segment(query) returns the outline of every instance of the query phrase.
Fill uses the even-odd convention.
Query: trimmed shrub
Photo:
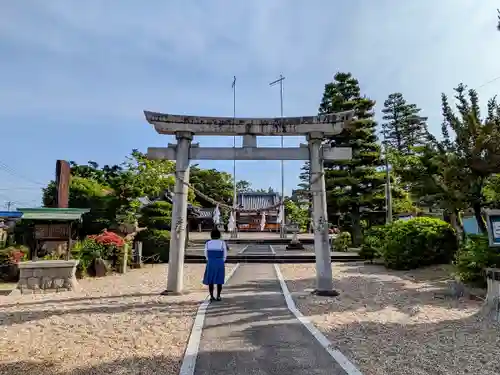
[[[347,251],[352,242],[351,241],[351,236],[349,232],[340,232],[334,239],[332,245],[334,251],[345,252]]]
[[[385,226],[377,226],[369,229],[364,233],[363,240],[359,254],[364,260],[374,261],[374,259],[382,257],[382,248],[385,243],[385,236],[386,230]]]
[[[168,262],[169,258],[170,231],[166,230],[152,229],[147,229],[138,233],[135,238],[137,241],[141,241],[143,244],[142,251],[142,255],[146,258],[156,254],[160,254],[160,262]]]
[[[148,228],[152,228],[160,230],[165,230],[169,231],[171,228],[171,216],[166,216],[168,217],[162,216],[156,216],[152,217],[148,217],[147,220],[147,226]]]
[[[457,250],[458,245],[455,233],[451,226],[447,223],[439,219],[426,217],[419,217],[404,221],[399,220],[383,227],[385,233],[383,237],[384,243],[380,250],[385,266],[392,269],[397,269],[406,270],[434,264],[441,264],[448,263],[453,260]]]
[[[490,248],[488,238],[486,235],[468,235],[461,245],[459,251],[457,252],[454,264],[457,274],[462,282],[480,287],[486,287],[486,282],[484,274],[485,268],[493,267],[500,267],[500,251],[496,248]]]
[[[172,204],[168,202],[162,201],[157,201],[141,209],[141,216],[139,220],[139,226],[144,227],[166,230],[170,230],[172,211]]]
[[[91,275],[93,272],[93,266],[96,259],[104,259],[106,256],[106,246],[98,242],[94,239],[88,237],[82,241],[76,242],[71,251],[72,258],[80,260],[77,267],[77,276],[81,277],[85,275]]]

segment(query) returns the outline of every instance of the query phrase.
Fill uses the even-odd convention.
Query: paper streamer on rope
[[[235,213],[231,212],[228,224],[228,230],[231,232],[235,230],[235,219],[234,214]]]
[[[279,224],[283,222],[284,218],[284,211],[281,206],[279,209],[279,211],[277,219],[277,223],[279,223]]]
[[[220,224],[220,213],[219,206],[217,205],[214,210],[213,215],[213,221],[216,225]]]
[[[264,212],[262,212],[261,216],[260,227],[260,231],[264,231],[266,223],[266,213]]]

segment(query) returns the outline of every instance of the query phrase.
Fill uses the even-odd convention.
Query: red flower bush
[[[125,242],[123,238],[115,233],[113,232],[104,231],[101,234],[88,236],[88,238],[92,239],[96,242],[102,245],[107,246],[111,246],[120,247],[124,246]]]
[[[13,263],[17,264],[22,260],[25,255],[25,254],[23,251],[19,250],[13,250],[9,255],[9,259],[11,263]]]

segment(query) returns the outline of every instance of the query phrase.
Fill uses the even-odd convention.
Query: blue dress
[[[205,246],[205,256],[207,260],[203,281],[203,285],[218,284],[224,284],[225,278],[225,265],[224,265],[227,254],[227,248],[225,242],[221,240],[208,240]]]

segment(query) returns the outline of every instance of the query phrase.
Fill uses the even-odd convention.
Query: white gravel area
[[[481,302],[469,299],[454,300],[443,296],[448,289],[449,268],[436,266],[422,270],[406,271],[390,271],[381,266],[354,263],[333,265],[336,290],[342,294],[336,298],[315,297],[308,293],[315,285],[315,264],[293,264],[279,265],[298,308],[305,315],[309,316],[312,321],[344,355],[356,364],[364,375],[381,375],[385,374],[414,375],[430,374],[435,375],[500,375],[500,324],[484,318],[480,312]]]
[[[178,374],[179,368],[199,303],[207,296],[202,281],[204,264],[187,264],[184,270],[185,289],[191,293],[181,296],[159,296],[160,292],[165,288],[167,265],[147,265],[141,269],[131,270],[127,274],[79,280],[80,291],[40,295],[0,296],[0,375],[32,374],[37,375],[131,374]],[[225,272],[230,272],[232,265],[228,265]]]

